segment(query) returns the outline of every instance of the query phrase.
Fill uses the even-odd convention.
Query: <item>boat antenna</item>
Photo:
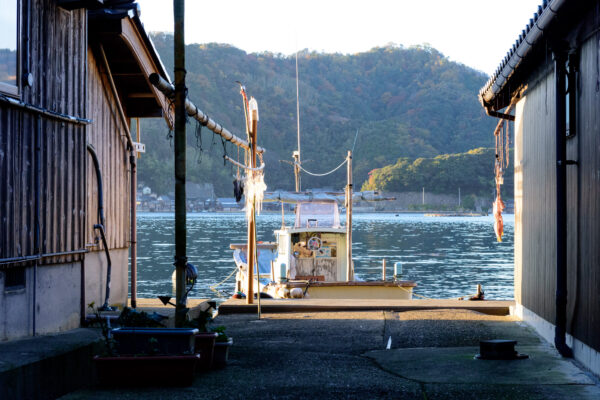
[[[293,156],[295,164],[294,168],[295,176],[295,189],[298,193],[301,189],[300,166],[301,165],[300,128],[299,102],[299,90],[298,67],[298,51],[296,48],[295,60],[296,82],[296,87],[297,129],[297,151],[293,153]]]

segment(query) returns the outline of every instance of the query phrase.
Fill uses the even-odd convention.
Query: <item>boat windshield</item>
[[[340,228],[340,223],[339,212],[337,204],[335,201],[326,201],[321,202],[301,202],[297,204],[295,226],[295,228],[323,227],[334,228]]]

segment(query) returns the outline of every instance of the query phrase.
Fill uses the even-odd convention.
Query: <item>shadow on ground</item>
[[[472,311],[438,310],[434,311],[386,312],[323,312],[267,314],[259,322],[254,315],[228,315],[219,317],[217,323],[225,326],[234,340],[228,368],[199,375],[190,388],[144,388],[96,389],[69,394],[65,399],[294,399],[494,399],[600,399],[600,389],[590,377],[559,356],[530,330],[507,316],[491,316]],[[518,361],[487,363],[473,359],[480,339],[517,339],[517,351],[531,353],[532,358],[517,365]],[[385,350],[391,338],[390,350]]]

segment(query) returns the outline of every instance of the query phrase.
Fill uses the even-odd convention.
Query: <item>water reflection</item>
[[[492,226],[493,217],[426,217],[420,214],[355,214],[353,220],[353,255],[357,276],[364,280],[381,279],[381,262],[384,257],[387,261],[389,278],[393,273],[393,262],[402,262],[404,278],[414,280],[419,284],[414,293],[431,298],[453,298],[473,293],[477,283],[482,283],[488,299],[513,299],[513,246],[514,218],[510,215],[505,218],[505,234],[503,243],[496,242]],[[199,282],[189,297],[208,298],[228,297],[234,289],[234,278],[219,286],[219,293],[209,288],[224,279],[234,268],[230,243],[243,243],[246,239],[246,223],[243,214],[188,213],[188,260],[199,268]],[[138,221],[138,297],[151,297],[172,293],[171,275],[173,270],[174,242],[174,214],[139,213]],[[257,218],[258,240],[274,241],[272,231],[281,226],[281,216],[277,214],[263,214]],[[293,223],[293,216],[287,216],[285,222],[289,225]]]

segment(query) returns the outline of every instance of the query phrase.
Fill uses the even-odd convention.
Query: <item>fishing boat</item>
[[[354,272],[354,264],[351,260],[351,237],[348,227],[340,224],[339,203],[345,200],[343,193],[276,192],[265,194],[265,201],[276,201],[295,204],[295,218],[293,226],[286,226],[282,215],[282,227],[274,232],[275,242],[258,243],[256,247],[258,266],[258,283],[253,285],[255,295],[259,291],[262,297],[277,298],[346,299],[411,299],[413,289],[416,285],[415,281],[402,280],[399,274],[392,275],[389,280],[365,281],[356,279]],[[247,296],[248,267],[247,262],[247,244],[230,244],[234,252],[233,257],[237,266],[236,283],[236,290]],[[377,192],[353,193],[353,201],[377,199]]]
[[[315,174],[304,169],[301,162],[298,81],[298,62],[296,53],[296,61],[297,149],[292,154],[295,179],[295,192],[282,192],[264,193],[265,186],[262,178],[263,170],[253,165],[244,167],[248,178],[244,185],[248,223],[248,242],[244,244],[231,244],[236,265],[236,290],[241,296],[245,295],[249,304],[255,296],[277,298],[356,299],[411,299],[415,282],[401,279],[397,270],[392,279],[386,280],[384,271],[381,281],[364,281],[356,279],[352,257],[352,206],[354,201],[365,200],[383,200],[378,194],[373,192],[352,193],[352,149],[341,164],[327,173]],[[276,242],[256,243],[255,209],[257,194],[261,201],[273,201],[282,203],[282,227],[274,232]],[[347,169],[347,183],[344,192],[301,192],[301,172],[318,176],[329,175],[345,165]],[[246,104],[246,95],[242,85],[242,93],[247,121],[253,121],[254,125],[246,123],[250,142],[255,143],[250,134],[255,134],[258,117],[256,104],[256,117],[252,118],[248,112],[252,107]],[[295,204],[295,221],[293,226],[285,226],[284,203]],[[346,222],[344,227],[340,221],[339,204],[343,204],[346,210]],[[249,158],[255,163],[255,158],[252,153]]]

